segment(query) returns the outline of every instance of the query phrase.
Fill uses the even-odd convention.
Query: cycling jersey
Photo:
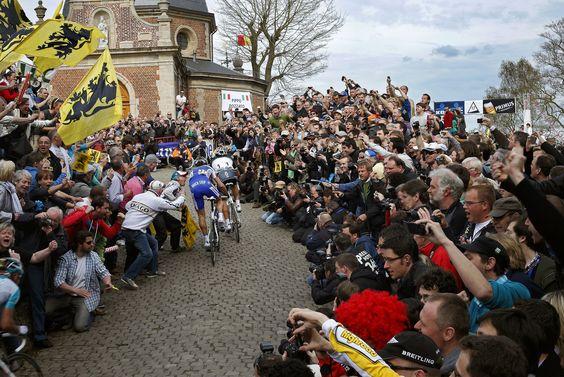
[[[12,281],[9,277],[4,275],[0,275],[0,306],[9,309],[14,309],[19,300],[20,296],[20,290],[17,284]]]
[[[334,352],[329,354],[333,359],[342,364],[353,367],[360,376],[365,377],[372,377],[376,376],[383,377],[399,377],[372,348],[360,338],[345,328],[339,323],[334,320],[330,319],[323,323],[322,328],[325,335],[333,346]]]
[[[204,197],[212,197],[219,198],[220,195],[218,190],[212,182],[216,177],[214,170],[208,164],[193,168],[193,169],[190,175],[189,182],[189,186],[192,193],[196,209],[200,210],[204,209]]]

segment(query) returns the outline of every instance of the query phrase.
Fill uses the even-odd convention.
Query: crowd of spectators
[[[531,135],[519,130],[504,132],[495,126],[495,117],[482,117],[483,130],[467,131],[459,109],[447,109],[441,117],[432,111],[430,94],[423,94],[418,102],[410,99],[408,88],[387,83],[385,95],[365,88],[344,77],[345,90],[320,92],[311,87],[302,95],[273,105],[268,113],[227,114],[226,131],[246,140],[239,145],[254,146],[253,155],[261,165],[248,199],[264,209],[263,219],[268,225],[287,227],[294,242],[306,248],[304,269],[308,266],[311,274],[306,280],[318,310],[292,309],[289,315],[293,342],[306,353],[285,352],[284,357],[263,353],[254,367],[257,376],[299,375],[442,376],[561,376],[564,358],[560,352],[562,304],[562,231],[564,220],[564,149],[535,132]],[[302,359],[302,375],[292,358]],[[392,317],[405,319],[396,326],[390,322]],[[254,142],[246,141],[253,130]],[[325,362],[328,354],[334,362]]]
[[[304,283],[319,309],[292,309],[289,314],[290,339],[281,346],[282,358],[266,346],[253,367],[257,376],[442,376],[562,376],[564,299],[561,288],[564,210],[564,157],[561,147],[545,140],[542,135],[520,131],[504,132],[496,127],[494,118],[482,118],[483,132],[467,131],[460,109],[447,109],[442,117],[433,112],[429,93],[414,101],[405,85],[397,87],[388,79],[384,93],[364,88],[343,76],[344,91],[309,89],[302,95],[261,108],[225,112],[222,124],[199,120],[182,93],[177,98],[177,113],[146,119],[129,117],[75,145],[65,146],[57,133],[59,99],[50,97],[46,88],[33,88],[17,105],[9,95],[14,88],[10,74],[0,84],[0,158],[0,257],[19,257],[25,266],[24,284],[36,347],[51,347],[46,332],[71,325],[76,331],[87,331],[94,316],[104,314],[101,291],[115,289],[109,274],[118,274],[116,245],[125,238],[126,260],[122,281],[127,288],[140,289],[135,280],[141,272],[152,278],[165,275],[158,267],[158,255],[170,231],[172,251],[181,251],[178,220],[165,214],[183,204],[182,188],[193,149],[201,143],[232,146],[243,200],[264,209],[265,226],[285,226],[297,247],[305,247]],[[166,161],[182,172],[173,175],[175,193],[167,192],[169,185],[152,178],[150,173]],[[131,214],[131,200],[148,203],[156,218],[138,218]],[[103,154],[79,171],[75,164],[77,156],[90,148]],[[166,135],[179,143],[164,157],[157,141]],[[144,230],[153,221],[156,238]]]

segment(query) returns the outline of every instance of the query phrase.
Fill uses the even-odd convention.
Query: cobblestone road
[[[48,376],[251,376],[253,360],[259,353],[259,341],[270,340],[276,345],[286,334],[286,314],[292,306],[313,306],[304,278],[308,274],[304,248],[292,243],[290,232],[284,228],[268,226],[260,220],[261,210],[243,204],[241,244],[237,244],[229,235],[223,235],[221,253],[215,268],[201,246],[203,241],[199,238],[193,251],[177,254],[165,251],[160,255],[161,268],[168,276],[151,279],[140,277],[137,281],[140,286],[138,291],[122,290],[103,295],[108,314],[97,317],[90,332],[77,334],[69,330],[48,334],[56,347],[33,354]],[[164,180],[171,172],[158,172],[155,176]]]

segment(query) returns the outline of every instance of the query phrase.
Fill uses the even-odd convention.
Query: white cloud
[[[342,89],[341,75],[349,76],[365,86],[382,90],[385,85],[385,76],[390,75],[395,82],[409,84],[412,97],[418,98],[424,91],[439,99],[481,98],[488,86],[498,84],[497,71],[502,60],[531,57],[541,41],[539,36],[545,25],[564,14],[564,2],[560,0],[531,0],[527,1],[481,0],[450,2],[435,0],[397,0],[393,2],[385,2],[374,0],[336,0],[337,10],[346,15],[346,23],[328,46],[329,55],[327,71],[314,77],[303,86],[313,85],[323,90],[331,86]],[[34,8],[37,4],[30,0],[20,1],[29,17],[35,19]],[[59,0],[44,0],[44,5],[48,8],[47,15],[51,14]],[[217,0],[207,0],[208,8],[213,13],[217,8]]]

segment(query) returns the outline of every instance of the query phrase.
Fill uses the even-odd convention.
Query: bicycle
[[[235,183],[230,182],[226,183],[227,191],[228,189],[227,203],[229,211],[229,216],[232,226],[232,231],[234,234],[236,242],[240,244],[240,230],[241,224],[239,214],[236,210],[235,202],[234,202],[232,194],[232,187]]]
[[[0,372],[2,377],[21,377],[19,376],[40,377],[44,376],[37,362],[30,356],[22,352],[26,344],[25,338],[23,338],[19,346],[15,350],[15,352],[8,356],[4,355],[0,358]],[[19,338],[19,336],[11,333],[2,333],[1,338]]]
[[[218,211],[216,205],[216,198],[210,197],[212,198],[204,197],[204,199],[210,202],[211,206],[210,212],[211,220],[210,228],[208,232],[209,235],[210,247],[209,251],[213,266],[215,266],[216,258],[216,254],[219,253],[220,247],[219,231],[218,220]]]

